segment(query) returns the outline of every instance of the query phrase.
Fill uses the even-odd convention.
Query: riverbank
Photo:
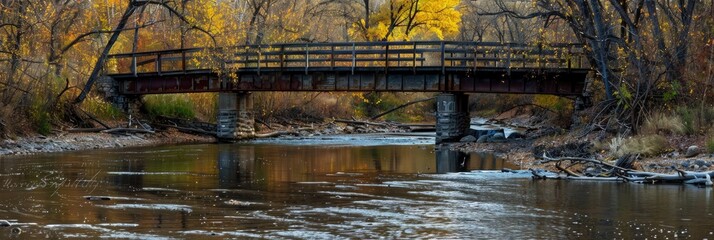
[[[213,143],[217,141],[214,137],[184,133],[172,128],[152,133],[115,134],[105,133],[79,133],[61,132],[48,136],[33,136],[19,137],[14,140],[8,139],[0,141],[0,156],[15,155],[28,155],[42,153],[62,152],[97,149],[109,149],[176,144],[205,143]],[[566,133],[541,137],[510,140],[503,142],[464,142],[454,143],[449,145],[452,150],[468,153],[479,152],[489,152],[511,163],[518,165],[523,169],[545,168],[551,170],[552,166],[539,164],[538,156],[542,155],[543,151],[565,151],[567,156],[573,156],[572,153],[579,154],[581,149],[568,149],[567,143],[580,144],[594,141],[592,137],[577,138],[570,134]],[[289,126],[273,126],[273,131],[280,132],[286,135],[302,137],[321,136],[333,136],[360,133],[373,133],[378,134],[401,133],[408,132],[406,128],[395,124],[355,123],[348,124],[344,123],[329,122],[329,123]],[[637,161],[636,166],[643,171],[662,172],[672,172],[674,168],[691,171],[709,171],[714,170],[714,154],[702,153],[694,157],[685,157],[685,152],[675,150],[660,156],[645,158]],[[604,159],[603,153],[588,153],[589,155],[579,155],[579,157],[594,157],[598,159]],[[266,130],[261,134],[265,134],[271,130]]]
[[[216,142],[216,138],[212,137],[189,134],[180,132],[174,129],[165,130],[151,134],[144,134],[140,133],[130,134],[90,133],[74,133],[62,132],[48,136],[32,136],[20,137],[15,140],[9,139],[0,141],[0,156],[13,155],[28,155],[42,153],[62,152],[73,151],[97,149],[107,149],[174,144],[199,143],[209,143]]]
[[[47,136],[37,135],[23,136],[12,139],[0,140],[0,156],[15,155],[25,155],[98,149],[109,149],[152,146],[174,144],[207,143],[214,143],[218,140],[214,137],[182,132],[174,128],[165,128],[152,133],[130,133],[118,134],[95,132],[76,133],[61,131]],[[270,129],[266,129],[256,134],[259,138],[270,138],[288,136],[300,136],[304,137],[374,133],[382,134],[391,133],[403,133],[408,131],[409,129],[397,124],[387,123],[377,123],[353,121],[346,123],[333,122],[314,124],[298,123],[291,125],[272,124]]]
[[[478,143],[474,142],[464,143],[455,143],[450,145],[452,150],[468,153],[481,152],[489,152],[514,164],[518,165],[523,169],[544,169],[557,171],[552,164],[540,164],[538,157],[542,156],[544,151],[549,153],[552,158],[555,155],[601,159],[607,160],[605,152],[597,152],[592,149],[577,149],[583,146],[589,144],[595,140],[587,137],[577,139],[569,134],[561,134],[563,135],[550,136],[534,139],[529,139],[517,140],[500,143]],[[686,149],[681,149],[671,151],[657,156],[645,157],[636,161],[634,166],[639,170],[652,172],[669,173],[675,172],[675,168],[680,170],[700,172],[714,170],[714,153],[708,153],[702,152],[691,157],[686,157]]]

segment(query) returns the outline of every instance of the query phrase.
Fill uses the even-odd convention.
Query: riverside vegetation
[[[708,161],[714,151],[714,66],[714,7],[709,1],[630,1],[598,0],[585,4],[570,0],[484,1],[431,0],[345,1],[324,0],[180,1],[60,1],[15,0],[0,2],[0,136],[4,141],[3,150],[26,148],[15,144],[30,139],[39,144],[71,135],[67,129],[97,127],[100,122],[116,127],[128,127],[132,122],[147,123],[162,116],[215,123],[217,95],[210,93],[143,97],[142,114],[130,116],[105,101],[85,83],[95,77],[93,65],[112,69],[117,63],[103,62],[102,48],[114,52],[135,52],[188,47],[203,47],[300,42],[434,40],[482,41],[527,43],[539,46],[552,42],[584,43],[592,73],[587,92],[589,108],[574,110],[573,99],[550,96],[516,96],[485,94],[471,95],[469,108],[473,115],[496,119],[510,124],[533,128],[526,141],[496,146],[492,144],[464,143],[455,147],[469,152],[485,148],[499,150],[513,161],[529,166],[541,157],[537,150],[568,150],[568,146],[588,146],[563,153],[608,160],[637,155],[636,168],[650,167],[649,162],[660,161],[662,166],[682,168],[685,161]],[[368,119],[407,102],[432,98],[430,93],[391,94],[383,93],[254,93],[257,130],[264,132],[305,128],[311,124],[312,131],[302,130],[303,134],[317,134],[393,130],[401,128],[358,128],[331,119]],[[433,123],[434,104],[433,100],[420,102],[385,115],[376,121]],[[90,95],[82,101],[76,101],[82,93]],[[99,147],[123,146],[107,142]],[[549,157],[575,157],[562,155]]]

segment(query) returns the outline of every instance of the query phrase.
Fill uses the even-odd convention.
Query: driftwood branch
[[[408,102],[391,109],[379,114],[372,117],[371,116],[371,120],[375,120],[385,115],[395,111],[402,108],[418,103],[423,102],[424,102],[435,99],[434,98],[434,97],[431,98],[421,99]]]
[[[349,120],[339,119],[335,119],[334,122],[344,123],[348,124],[367,125],[379,126],[384,127],[386,126],[386,124],[380,123],[369,122],[365,121]]]
[[[287,131],[276,131],[274,132],[262,134],[255,134],[254,137],[257,138],[264,138],[277,137],[279,136],[291,134],[291,132]]]
[[[289,131],[276,131],[268,133],[260,134],[255,134],[254,137],[257,138],[266,138],[277,137],[285,135],[291,135],[301,131],[307,131],[314,130],[314,128],[310,127],[302,127],[304,128],[299,128]]]
[[[216,132],[208,131],[204,131],[206,130],[196,128],[182,127],[174,125],[164,124],[155,123],[153,124],[160,127],[173,128],[183,132],[194,133],[199,134],[212,136],[216,136]]]
[[[113,129],[108,129],[100,131],[102,133],[155,133],[154,131],[150,130],[134,128],[111,128]]]
[[[267,123],[261,119],[257,118],[255,118],[255,121],[267,127],[268,129],[273,130],[273,128]]]
[[[685,184],[691,184],[709,186],[714,185],[711,180],[714,175],[714,171],[702,172],[694,172],[675,169],[676,173],[672,174],[638,171],[633,169],[621,167],[601,160],[575,157],[567,157],[551,158],[544,154],[541,164],[548,163],[555,163],[555,167],[563,174],[530,169],[534,179],[551,179],[574,180],[609,181],[621,181],[637,183],[659,184],[662,183]],[[573,165],[592,164],[605,169],[608,174],[604,174],[596,176],[583,176],[574,172],[570,169]],[[564,168],[560,165],[565,162],[573,163]]]
[[[584,158],[576,157],[567,157],[551,158],[549,157],[545,154],[543,154],[543,160],[542,160],[538,162],[542,164],[552,162],[570,161],[594,163],[594,164],[606,166],[611,168],[620,170],[625,171],[633,171],[635,170],[619,167],[614,165],[603,161],[601,160]]]
[[[108,129],[106,128],[71,128],[66,131],[73,133],[90,133],[94,132],[94,133],[102,131]]]
[[[75,109],[77,109],[87,116],[87,117],[101,125],[106,129],[110,129],[112,127],[110,127],[91,114],[78,107]]]

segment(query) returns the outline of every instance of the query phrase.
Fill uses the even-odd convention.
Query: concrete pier
[[[461,93],[441,93],[436,98],[437,107],[436,116],[436,143],[451,142],[457,141],[467,133],[470,126],[470,118],[468,110],[468,95]]]
[[[255,136],[253,102],[251,93],[247,92],[230,93],[226,92],[219,92],[217,124],[217,137],[220,139],[229,140],[250,138]]]

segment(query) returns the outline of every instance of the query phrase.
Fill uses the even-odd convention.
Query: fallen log
[[[621,182],[626,181],[625,179],[618,177],[594,177],[576,176],[568,176],[563,179],[572,180],[578,180],[593,181],[597,181],[616,182]]]
[[[364,121],[350,120],[339,119],[335,119],[334,122],[344,123],[349,124],[366,125],[370,125],[377,126],[386,127],[387,125],[383,123],[377,123]]]
[[[173,125],[165,124],[158,124],[157,122],[156,126],[169,128],[173,128],[183,132],[193,133],[207,135],[212,136],[216,136],[216,132],[206,131],[202,129],[192,128],[182,127]]]
[[[84,110],[80,108],[75,105],[74,105],[76,108],[77,109],[87,116],[87,117],[96,122],[102,126],[106,129],[110,129],[110,127],[108,125],[101,121],[97,118],[91,114]]]
[[[274,132],[262,134],[255,134],[254,137],[257,138],[264,138],[277,137],[279,136],[291,134],[291,132],[287,131],[276,131]]]
[[[93,133],[100,132],[107,129],[108,128],[71,128],[66,130],[69,132],[74,133]]]
[[[156,132],[152,130],[141,129],[133,128],[111,128],[113,129],[108,129],[100,131],[102,133],[150,133],[152,134]]]
[[[384,112],[371,117],[371,120],[375,120],[378,119],[383,116],[390,113],[402,108],[418,103],[427,101],[432,100],[435,98],[433,97],[430,98],[422,99],[412,101],[398,106],[394,108],[388,110]]]
[[[678,173],[670,174],[638,171],[630,168],[625,168],[608,163],[601,160],[575,157],[567,157],[551,158],[544,154],[541,164],[550,163],[555,163],[555,166],[561,173],[554,173],[546,171],[531,170],[534,179],[552,179],[575,180],[604,181],[620,181],[638,183],[656,184],[663,183],[690,184],[709,186],[713,185],[711,178],[714,177],[714,171],[702,172],[695,172],[673,169]],[[573,166],[586,163],[593,164],[608,169],[607,174],[600,176],[582,176],[574,172],[569,168]],[[560,164],[567,161],[573,163],[566,167],[562,167]]]
[[[262,120],[258,118],[255,118],[255,121],[267,127],[268,129],[273,130],[273,129],[269,124]]]

